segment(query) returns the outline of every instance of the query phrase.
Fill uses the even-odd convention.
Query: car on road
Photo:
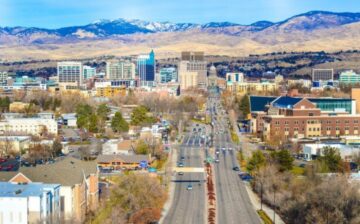
[[[226,151],[226,148],[222,148],[222,151]]]
[[[239,178],[240,176],[241,180],[246,181],[250,181],[254,178],[248,173],[246,172],[243,172],[239,173]]]
[[[192,190],[193,188],[191,184],[190,184],[187,186],[187,190]]]
[[[181,160],[184,161],[185,159],[185,157],[183,156],[181,156]]]
[[[236,171],[240,171],[240,168],[237,166],[236,166],[232,168],[234,169],[232,170]]]
[[[184,167],[184,164],[181,162],[179,162],[178,165],[178,167]]]
[[[221,152],[218,150],[216,150],[216,154],[219,154]]]
[[[217,159],[216,158],[215,163],[219,163],[219,159]]]
[[[232,148],[228,148],[229,151],[232,151],[234,149]]]
[[[0,163],[6,162],[8,160],[4,158],[0,158]]]
[[[184,175],[184,172],[178,172],[178,175]]]

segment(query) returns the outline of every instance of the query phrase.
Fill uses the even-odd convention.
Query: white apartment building
[[[55,119],[37,117],[25,118],[19,118],[13,117],[15,118],[6,118],[5,120],[1,121],[0,122],[0,132],[1,134],[8,133],[13,133],[31,135],[41,135],[45,133],[46,132],[50,134],[57,135],[58,131],[58,125]]]
[[[135,78],[135,67],[136,67],[134,63],[121,61],[108,61],[110,62],[106,62],[106,78],[109,80],[134,80]]]
[[[83,70],[82,63],[80,62],[69,61],[67,62],[58,62],[57,65],[57,71],[58,81],[60,86],[79,86],[83,84]]]

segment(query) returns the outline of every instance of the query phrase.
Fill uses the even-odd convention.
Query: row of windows
[[[325,130],[329,131],[334,130],[340,130],[340,127],[336,127],[334,128],[330,127],[322,128],[312,128],[310,127],[306,130],[311,131],[321,131]],[[283,129],[286,131],[290,131],[290,128],[285,127],[287,128]],[[350,130],[350,127],[345,127],[344,130]],[[296,131],[300,131],[299,130],[299,128],[295,128],[292,130]],[[359,130],[359,128],[358,127],[354,127],[353,130]],[[277,127],[276,126],[275,130],[278,131],[281,129]],[[304,127],[303,129],[302,127],[300,130],[305,131]]]
[[[307,124],[315,124],[319,123],[322,124],[326,122],[321,120],[320,121],[314,120],[313,120],[309,120],[308,119]],[[354,125],[359,123],[359,120],[353,120]],[[285,121],[284,124],[286,125],[288,125],[292,122],[288,121]],[[345,120],[344,123],[346,124],[350,124],[350,121],[349,120]],[[340,120],[336,120],[335,122],[336,124],[340,124],[341,122]],[[275,121],[275,125],[280,125],[280,121]],[[299,123],[299,121],[294,121],[293,124],[298,125]],[[332,122],[328,120],[327,119],[326,124],[331,124]],[[305,124],[305,121],[300,122],[303,124]]]

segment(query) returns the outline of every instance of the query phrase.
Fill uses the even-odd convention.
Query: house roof
[[[60,184],[63,186],[72,186],[76,184],[82,183],[84,176],[86,177],[97,172],[96,161],[85,161],[79,160],[71,157],[67,157],[62,160],[56,162],[52,164],[38,165],[35,167],[20,167],[18,171],[14,172],[0,172],[0,181],[8,181],[20,172],[33,182],[40,182],[52,184]]]
[[[260,111],[264,111],[267,104],[269,104],[276,99],[276,97],[262,96],[251,96],[249,97],[250,105],[250,112]]]
[[[133,145],[133,141],[131,140],[122,140],[124,141],[120,141],[118,144],[118,150],[131,150]]]
[[[127,163],[139,163],[142,161],[149,161],[149,156],[147,155],[126,155],[119,154],[115,155],[99,155],[97,159],[97,162],[104,163],[108,163],[117,160],[117,161],[121,161]]]
[[[286,96],[282,96],[273,101],[272,104],[274,107],[283,108],[294,108],[292,107],[304,98],[297,98]]]

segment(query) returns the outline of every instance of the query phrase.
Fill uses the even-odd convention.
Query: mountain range
[[[145,51],[149,48],[154,48],[156,53],[163,55],[190,49],[203,50],[212,54],[221,54],[235,56],[240,56],[252,53],[261,53],[286,50],[297,51],[353,49],[360,48],[360,13],[341,13],[321,11],[313,11],[297,15],[280,22],[260,21],[247,25],[243,25],[230,22],[212,22],[204,24],[187,23],[153,22],[138,20],[117,19],[113,20],[99,20],[87,25],[66,27],[55,29],[49,29],[33,27],[0,27],[0,58],[17,59],[48,58],[74,58],[107,54],[121,55],[132,54]]]

